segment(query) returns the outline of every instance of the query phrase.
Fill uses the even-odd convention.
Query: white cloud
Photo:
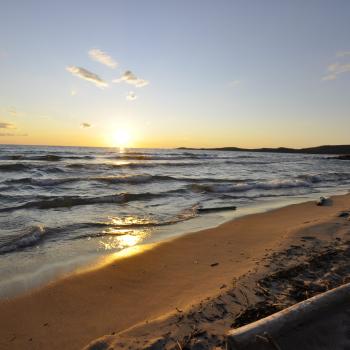
[[[77,91],[75,89],[71,89],[70,94],[72,96],[73,96],[77,95]]]
[[[133,92],[129,92],[126,97],[126,98],[128,101],[132,101],[136,99],[137,99],[137,97],[135,93]]]
[[[341,52],[337,52],[336,56],[339,57],[341,57],[350,56],[350,51],[339,51]]]
[[[118,66],[118,63],[110,56],[105,52],[99,49],[95,48],[96,49],[90,49],[88,53],[91,59],[107,66],[114,69],[115,68]]]
[[[89,71],[83,68],[74,66],[70,66],[65,69],[74,75],[82,79],[89,81],[93,83],[97,86],[102,88],[108,86],[108,84],[96,74]]]
[[[21,134],[5,133],[0,133],[0,137],[14,137],[12,136],[25,137],[29,135],[27,134]]]
[[[15,125],[11,123],[4,122],[0,122],[0,129],[16,129]]]
[[[142,79],[138,77],[132,72],[128,70],[129,71],[125,71],[123,75],[118,79],[113,80],[114,83],[126,82],[127,83],[133,85],[137,87],[141,87],[145,86],[149,84],[149,81]]]
[[[86,128],[90,128],[92,125],[90,123],[84,122],[81,124],[81,127]]]
[[[350,63],[332,63],[334,64],[330,64],[327,68],[327,74],[321,79],[325,81],[334,80],[340,75],[345,73],[349,73],[350,71]]]
[[[25,113],[17,110],[14,106],[11,106],[11,107],[7,109],[7,113],[13,117],[21,117],[25,116]]]

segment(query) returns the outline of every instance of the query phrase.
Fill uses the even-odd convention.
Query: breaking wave
[[[152,193],[148,192],[144,193],[123,193],[111,195],[100,196],[94,197],[72,196],[42,196],[40,199],[28,202],[21,205],[16,206],[12,207],[0,208],[0,212],[8,212],[21,209],[28,209],[32,208],[39,209],[43,209],[64,208],[85,205],[101,204],[124,203],[140,200],[150,200],[154,198],[161,198],[166,196],[172,193],[180,193],[183,191],[181,189],[172,191],[157,193]]]
[[[64,160],[77,160],[82,159],[80,160],[89,159],[93,159],[96,157],[87,155],[78,156],[75,156],[71,155],[71,156],[51,154],[41,155],[31,156],[16,154],[12,155],[6,155],[0,156],[1,161],[2,160],[22,160],[29,161],[27,160],[43,161],[54,162]]]
[[[38,225],[30,228],[23,234],[19,235],[15,237],[2,237],[0,243],[0,253],[6,253],[14,251],[35,245],[36,245],[44,238],[46,231],[44,225]]]
[[[210,184],[191,184],[190,187],[193,191],[198,192],[228,193],[231,192],[243,192],[252,190],[256,189],[265,190],[271,190],[291,188],[302,187],[310,187],[311,183],[308,181],[293,179],[295,180],[289,180],[274,180],[263,182],[248,183],[228,184],[218,184],[214,185]]]

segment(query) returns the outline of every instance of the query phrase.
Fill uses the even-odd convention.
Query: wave
[[[118,231],[117,233],[116,230],[135,229],[143,229],[147,228],[167,226],[177,224],[177,223],[189,220],[197,216],[200,209],[199,204],[194,204],[194,205],[181,211],[174,217],[164,221],[142,221],[129,224],[114,224],[110,222],[96,222],[92,223],[78,224],[79,228],[85,227],[83,228],[100,227],[106,229],[98,233],[90,234],[92,233],[80,235],[73,238],[74,240],[79,239],[105,236],[114,235],[118,235]],[[120,235],[125,234],[125,231],[121,231]]]
[[[12,179],[8,180],[5,181],[6,184],[27,184],[39,186],[56,186],[61,184],[75,182],[83,180],[83,178],[49,178],[37,179],[29,177],[25,177],[25,178]]]
[[[114,184],[124,183],[131,184],[139,184],[152,182],[163,181],[175,181],[176,179],[170,176],[156,175],[150,175],[146,174],[144,175],[140,175],[118,176],[97,177],[93,177],[89,179],[92,181],[103,182],[103,183]]]
[[[158,158],[150,155],[140,154],[136,154],[128,155],[130,154],[125,154],[123,155],[117,155],[107,156],[106,159],[125,160],[153,160]]]
[[[42,209],[65,208],[76,206],[87,205],[101,204],[124,203],[140,200],[150,200],[156,198],[161,198],[174,193],[181,193],[182,189],[177,190],[169,191],[168,192],[152,193],[148,192],[144,193],[123,193],[112,195],[99,196],[95,197],[71,196],[42,196],[40,199],[28,202],[21,205],[16,206],[12,207],[0,208],[0,212],[10,212],[15,210],[24,209]]]
[[[299,175],[295,178],[289,179],[279,179],[259,181],[257,182],[249,180],[242,181],[238,181],[234,184],[230,183],[216,184],[210,184],[212,183],[204,184],[192,183],[189,187],[192,191],[197,192],[219,193],[242,192],[253,190],[273,190],[293,188],[307,188],[311,187],[315,184],[323,182],[334,182],[350,180],[350,173],[344,173],[331,172],[324,174],[303,174]]]
[[[5,238],[3,237],[0,243],[0,253],[7,253],[15,251],[38,244],[45,236],[46,231],[43,225],[38,225],[30,228],[23,234],[16,236],[17,237]]]
[[[235,159],[244,159],[257,158],[256,156],[248,155],[226,155],[211,153],[212,154],[203,153],[199,153],[186,152],[182,153],[169,153],[165,154],[159,153],[127,153],[114,155],[110,155],[105,157],[106,159],[127,160],[167,160],[172,161],[176,160],[197,159],[203,159],[228,160],[228,162],[233,161],[233,163]]]
[[[16,155],[6,155],[0,156],[1,161],[2,160],[22,160],[29,161],[27,160],[43,161],[54,162],[64,160],[66,159],[69,160],[73,159],[76,160],[82,159],[80,160],[89,159],[93,159],[96,157],[87,155],[81,156],[72,156],[51,154],[39,155],[25,155],[17,154],[19,155],[14,154]]]
[[[28,184],[36,186],[56,186],[67,183],[82,182],[98,182],[110,184],[120,184],[124,183],[129,184],[139,184],[160,181],[176,181],[176,178],[169,176],[141,174],[139,175],[111,176],[89,177],[78,177],[56,178],[49,178],[37,179],[29,177],[23,178],[6,180],[5,183],[10,184]]]
[[[215,155],[211,155],[197,154],[188,153],[186,154],[170,154],[166,155],[156,154],[143,154],[131,155],[127,154],[119,155],[107,156],[106,158],[108,159],[125,160],[167,160],[172,161],[176,160],[197,159],[215,159],[219,158]],[[230,159],[233,157],[218,157],[221,159]]]
[[[19,163],[11,163],[7,164],[0,164],[0,172],[10,172],[23,171],[27,170],[31,168],[31,165],[27,164]]]
[[[216,182],[220,183],[225,182],[240,182],[244,180],[226,179],[204,178],[179,177],[164,175],[139,174],[139,175],[116,176],[98,177],[92,177],[87,180],[93,181],[109,183],[113,184],[122,183],[139,184],[155,182],[201,182],[205,181],[212,182],[216,183]]]
[[[55,166],[51,166],[35,164],[24,162],[26,163],[4,163],[0,164],[0,172],[19,172],[21,171],[26,172],[34,170],[42,170],[48,173],[63,173],[66,171],[63,169]]]
[[[115,224],[112,222],[91,222],[70,224],[53,228],[48,228],[41,225],[37,225],[26,229],[26,232],[15,236],[0,237],[0,254],[9,253],[40,244],[51,236],[59,235],[61,236],[65,233],[70,233],[83,229],[90,231],[89,233],[80,235],[74,235],[68,239],[75,240],[79,239],[114,235],[118,235],[118,229],[120,229],[120,235],[126,234],[125,229],[141,229],[171,225],[188,220],[198,215],[199,206],[197,204],[185,209],[171,219],[159,222],[155,220],[142,220],[142,217],[139,222],[122,224]],[[101,230],[98,232],[90,232],[95,228]]]
[[[267,190],[281,189],[301,187],[309,187],[312,185],[309,181],[294,179],[282,179],[280,180],[272,180],[264,182],[247,183],[229,184],[219,184],[215,185],[209,184],[191,184],[189,187],[192,191],[197,192],[220,193],[239,192],[244,192],[256,189]]]
[[[242,165],[262,165],[262,164],[266,165],[266,161],[242,161],[231,159],[229,160],[224,161],[225,164]],[[274,163],[276,163],[277,162],[269,161],[269,164]]]
[[[201,166],[206,163],[195,162],[197,163],[185,162],[164,162],[142,163],[135,163],[129,162],[131,163],[112,164],[114,163],[74,163],[66,165],[67,168],[78,169],[89,169],[93,170],[106,169],[134,168],[142,168],[167,167],[188,167]]]
[[[9,185],[18,184],[26,184],[43,187],[50,186],[58,186],[62,184],[80,182],[99,182],[109,184],[142,184],[158,182],[176,182],[193,183],[201,182],[224,183],[230,182],[237,183],[250,180],[248,179],[244,180],[240,179],[221,178],[203,178],[185,177],[181,177],[162,175],[140,174],[135,175],[104,176],[88,177],[84,177],[38,178],[27,177],[7,180],[3,182]]]

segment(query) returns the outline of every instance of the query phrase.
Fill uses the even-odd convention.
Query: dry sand
[[[203,328],[207,325],[206,334],[210,334],[210,327],[218,333],[226,331],[227,327],[241,324],[255,319],[244,313],[249,309],[249,305],[258,301],[251,283],[268,275],[277,266],[287,266],[292,261],[305,259],[313,253],[321,253],[335,242],[341,242],[341,236],[348,234],[349,222],[346,217],[339,218],[339,212],[350,210],[350,195],[332,197],[331,204],[317,207],[314,202],[293,205],[266,213],[247,216],[224,224],[216,228],[201,231],[159,244],[140,254],[114,261],[96,270],[71,276],[34,291],[29,294],[0,302],[0,349],[79,349],[91,342],[93,349],[94,339],[107,335],[100,342],[100,349],[107,349],[125,338],[124,344],[132,344],[134,349],[141,348],[138,341],[148,342],[152,338],[176,335],[176,341],[182,342],[198,332],[198,323]],[[235,305],[230,313],[230,319],[224,319],[227,312],[217,316],[216,312],[219,298],[223,299],[220,307],[230,304]],[[247,290],[238,289],[241,295],[229,301],[228,294],[234,287],[233,281],[239,281]],[[203,310],[207,312],[205,319],[195,321],[189,316]],[[262,290],[274,291],[275,285],[269,287],[267,279],[265,285],[261,285]],[[252,275],[260,276],[254,279]]]

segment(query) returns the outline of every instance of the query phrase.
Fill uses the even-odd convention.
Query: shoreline
[[[94,270],[105,265],[114,258],[125,257],[128,251],[141,252],[150,246],[159,244],[209,229],[214,229],[228,222],[250,215],[259,214],[279,209],[288,206],[316,200],[320,196],[333,197],[331,196],[343,195],[348,193],[345,188],[337,189],[331,188],[326,191],[321,193],[312,193],[300,196],[284,196],[267,200],[263,200],[231,210],[200,214],[189,220],[185,220],[169,226],[155,228],[153,233],[141,243],[115,252],[110,252],[98,251],[87,255],[83,255],[71,260],[67,261],[56,262],[51,265],[41,266],[37,270],[17,275],[1,283],[0,284],[0,300],[8,299],[29,294],[50,284],[82,272]]]
[[[22,348],[35,349],[45,348],[58,349],[74,349],[81,348],[93,340],[107,334],[118,333],[143,322],[171,315],[178,310],[186,310],[208,298],[219,294],[223,285],[229,285],[233,278],[238,278],[252,271],[258,262],[262,261],[267,251],[279,250],[279,245],[287,238],[292,229],[302,228],[331,221],[337,213],[350,207],[350,195],[333,196],[333,206],[317,207],[314,202],[296,204],[262,213],[245,216],[225,223],[220,226],[185,235],[157,244],[151,249],[131,257],[115,261],[99,269],[72,275],[36,290],[28,294],[0,301],[0,340],[0,345],[12,349]]]

